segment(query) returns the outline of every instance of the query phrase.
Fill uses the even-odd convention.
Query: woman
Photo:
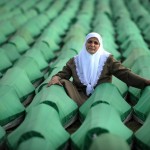
[[[97,33],[93,32],[91,33],[87,34],[85,42],[82,49],[79,54],[69,60],[63,68],[63,70],[54,75],[48,84],[48,86],[55,84],[58,84],[65,87],[67,94],[80,106],[85,102],[88,97],[92,94],[97,85],[98,85],[105,82],[111,82],[112,80],[112,75],[116,76],[118,78],[124,82],[129,86],[132,86],[138,88],[143,89],[145,86],[150,85],[150,80],[147,80],[133,73],[127,68],[124,67],[119,61],[115,60],[111,54],[104,50],[101,36]],[[73,80],[73,82],[69,81],[69,80],[72,76]]]

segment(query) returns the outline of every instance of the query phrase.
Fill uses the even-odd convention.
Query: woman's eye
[[[94,44],[96,45],[100,44],[99,43],[95,41]]]
[[[93,44],[98,45],[100,44],[96,41],[88,41],[89,44],[95,43]]]
[[[89,45],[90,44],[94,43],[92,41],[88,41]]]

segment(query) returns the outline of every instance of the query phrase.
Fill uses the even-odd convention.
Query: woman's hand
[[[47,86],[50,86],[56,84],[63,86],[62,85],[60,81],[61,78],[59,76],[56,76],[52,77],[52,78],[49,82]]]
[[[146,84],[147,84],[148,87],[150,84],[150,80],[147,80]]]

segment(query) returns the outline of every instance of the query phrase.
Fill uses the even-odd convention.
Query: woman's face
[[[96,53],[100,46],[100,44],[97,38],[93,37],[92,37],[88,39],[86,43],[86,48],[89,53],[92,54]]]

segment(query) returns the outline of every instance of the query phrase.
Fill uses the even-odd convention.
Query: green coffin
[[[44,146],[50,145],[51,148],[49,149],[63,149],[67,143],[69,139],[70,135],[66,132],[61,123],[59,117],[58,112],[52,107],[46,104],[41,104],[39,105],[34,107],[29,111],[27,113],[24,120],[21,125],[8,135],[7,140],[7,145],[10,149],[15,150],[16,150],[18,146],[24,145],[25,147],[29,147],[28,142],[31,143],[27,140],[33,141],[33,147],[38,147],[42,146],[40,144],[44,142],[46,143],[47,142],[48,144]],[[39,142],[40,138],[38,141],[34,139],[38,137],[41,138],[41,141]]]
[[[131,106],[125,101],[116,87],[116,86],[110,83],[104,83],[98,86],[97,86],[94,92],[87,100],[79,109],[80,117],[82,121],[85,119],[88,113],[93,105],[97,105],[102,102],[109,104],[116,109],[116,110],[119,114],[122,120],[125,120],[128,115],[130,114],[131,110]]]

